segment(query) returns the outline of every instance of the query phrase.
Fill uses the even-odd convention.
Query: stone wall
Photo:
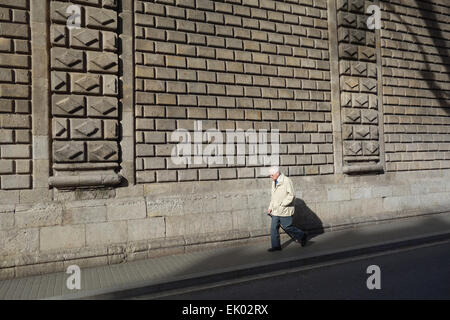
[[[185,165],[175,166],[171,160],[171,132],[180,128],[194,131],[195,120],[202,120],[202,129],[235,130],[280,130],[280,162],[291,176],[333,173],[333,150],[332,145],[330,68],[326,1],[283,2],[279,1],[192,1],[160,2],[136,1],[135,9],[136,39],[136,167],[138,183],[253,178],[258,177],[258,170],[247,162],[238,164],[234,162],[210,166],[206,163],[199,164],[197,168],[189,168]]]
[[[240,243],[269,234],[269,221],[265,213],[270,197],[270,182],[261,169],[265,164],[251,162],[250,138],[240,143],[245,153],[242,162],[175,164],[171,156],[177,144],[171,133],[182,128],[193,134],[200,122],[203,130],[279,133],[279,161],[283,172],[292,177],[297,195],[295,222],[310,231],[332,230],[362,224],[450,210],[450,186],[449,37],[450,7],[445,0],[385,0],[381,1],[345,0],[218,0],[88,0],[58,1],[0,0],[0,279],[63,270],[69,265],[91,266],[171,254],[213,246]],[[367,27],[367,9],[371,4],[381,8],[381,30],[372,30]],[[80,9],[80,28],[69,28],[68,20],[74,18],[73,5]],[[207,134],[200,139],[204,145],[210,141]]]
[[[29,2],[28,0],[3,2],[0,3],[0,133],[0,190],[23,189],[31,189],[32,159],[31,136],[31,60]]]
[[[445,1],[433,1],[433,3],[417,1],[392,1],[382,3],[384,27],[381,31],[383,64],[383,89],[385,108],[386,159],[388,171],[395,171],[448,168],[450,164],[450,119],[449,98],[450,82],[449,49],[450,45],[449,8]]]

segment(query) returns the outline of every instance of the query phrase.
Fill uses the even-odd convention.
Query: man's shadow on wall
[[[296,198],[294,200],[294,206],[293,225],[303,231],[307,232],[308,236],[308,240],[310,240],[319,235],[324,234],[324,229],[323,224],[321,220],[307,205],[302,199]],[[282,244],[282,248],[284,248],[290,244],[294,240],[291,238]],[[307,246],[312,244],[314,242],[308,241]]]

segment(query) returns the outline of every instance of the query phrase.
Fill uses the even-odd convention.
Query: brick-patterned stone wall
[[[267,130],[280,129],[280,164],[290,176],[300,175],[333,174],[333,157],[330,96],[330,67],[328,47],[327,1],[300,0],[296,1],[247,0],[219,1],[198,0],[178,1],[146,1],[136,0],[135,4],[136,96],[136,166],[138,183],[247,178],[253,178],[259,176],[255,166],[230,164],[209,166],[205,163],[194,166],[174,165],[170,158],[172,147],[170,136],[175,129],[194,130],[194,121],[202,120],[202,129],[235,130]]]
[[[119,103],[118,99],[119,89],[118,75],[119,69],[117,27],[118,29],[117,0],[85,0],[69,2],[52,1],[50,5],[51,27],[50,31],[51,53],[51,83],[52,99],[51,106],[53,138],[53,167],[56,176],[72,175],[87,170],[94,171],[107,172],[118,167],[119,157],[118,141],[119,137]],[[69,18],[74,14],[67,8],[75,4],[79,8],[81,15],[81,24],[79,28],[67,28]]]
[[[17,0],[12,1],[0,1],[0,189],[6,190],[17,189],[27,189],[32,187],[32,181],[31,176],[32,172],[31,123],[31,62],[30,31],[29,0]]]
[[[424,1],[400,0],[381,1],[383,26],[381,30],[383,63],[383,86],[385,121],[386,162],[388,171],[439,169],[450,168],[450,3],[445,0]]]
[[[297,222],[306,230],[334,230],[352,225],[450,211],[450,118],[449,73],[450,5],[447,0],[217,0],[0,0],[0,279],[64,270],[72,263],[84,267],[129,261],[219,245],[244,242],[269,235],[270,220],[266,213],[270,197],[270,179],[260,172],[260,164],[242,163],[175,165],[170,158],[175,145],[171,133],[178,129],[188,129],[191,135],[200,121],[203,130],[267,130],[267,134],[279,130],[281,168],[294,181]],[[380,6],[383,17],[380,31],[367,28],[369,5]],[[72,14],[66,10],[71,4],[80,7],[81,21],[79,28],[69,29],[67,23]]]

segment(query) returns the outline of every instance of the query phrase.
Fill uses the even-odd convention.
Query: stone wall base
[[[41,202],[35,203],[36,196],[25,197],[23,202],[15,203],[12,196],[11,202],[0,205],[0,278],[4,279],[66,270],[69,265],[75,264],[83,268],[176,254],[217,247],[247,243],[257,240],[268,241],[270,220],[265,213],[270,199],[270,181],[266,179],[249,179],[249,180],[188,183],[170,183],[158,185],[139,185],[134,187],[88,191],[51,191]],[[332,231],[367,224],[384,222],[389,220],[450,211],[450,170],[375,174],[363,176],[347,176],[293,177],[296,193],[294,223],[303,229],[317,233]]]

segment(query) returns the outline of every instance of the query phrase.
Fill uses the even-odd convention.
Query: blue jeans
[[[305,233],[298,228],[292,225],[293,220],[292,216],[283,217],[277,216],[272,216],[271,227],[271,242],[272,248],[281,246],[280,239],[279,228],[281,224],[285,231],[291,236],[296,239],[300,241]]]

